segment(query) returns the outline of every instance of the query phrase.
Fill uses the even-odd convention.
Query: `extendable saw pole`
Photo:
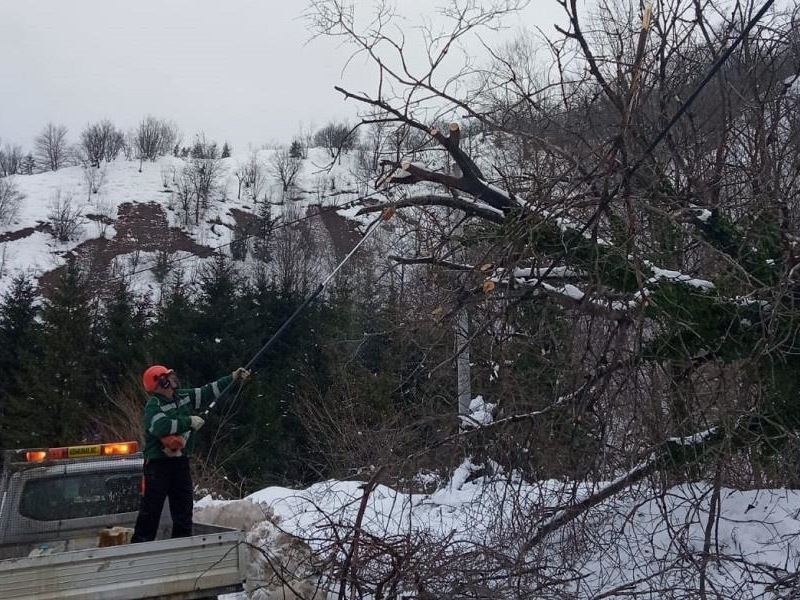
[[[253,367],[258,361],[275,343],[287,330],[295,320],[324,290],[337,273],[353,256],[356,252],[374,232],[381,221],[388,221],[394,214],[394,208],[386,208],[370,224],[367,230],[362,238],[323,281],[319,284],[312,294],[307,297],[284,322],[280,327],[247,363],[244,368],[250,371],[257,370]],[[202,415],[206,416],[215,405],[218,399],[224,396],[233,386],[235,382],[231,381],[220,393],[219,398],[210,404]]]

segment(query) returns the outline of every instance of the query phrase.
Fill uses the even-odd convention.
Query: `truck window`
[[[22,492],[19,512],[25,517],[42,521],[48,521],[81,518],[138,511],[139,505],[139,490],[141,475],[134,473],[83,473],[77,474],[27,481]]]

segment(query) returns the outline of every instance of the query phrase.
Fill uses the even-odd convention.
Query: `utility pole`
[[[460,427],[463,427],[462,415],[469,415],[472,397],[471,388],[469,331],[469,316],[466,306],[462,306],[457,312],[454,321],[454,352],[456,353],[458,413]],[[458,210],[453,216],[460,219],[453,233],[453,237],[457,239],[463,239],[463,217]],[[451,163],[448,156],[448,171],[455,176],[461,176],[459,167]],[[452,123],[449,128],[451,136],[460,136],[460,129],[458,123]],[[466,252],[462,244],[461,252],[453,253],[463,261],[466,262]]]
[[[469,409],[472,398],[471,389],[470,362],[469,331],[469,318],[466,306],[459,309],[454,322],[455,336],[455,352],[461,351],[457,357],[457,380],[458,412],[459,416],[469,414]]]

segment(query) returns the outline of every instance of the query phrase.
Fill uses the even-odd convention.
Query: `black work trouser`
[[[155,540],[165,499],[168,498],[172,520],[172,538],[192,536],[193,487],[188,456],[145,461],[143,473],[143,491],[132,543]]]

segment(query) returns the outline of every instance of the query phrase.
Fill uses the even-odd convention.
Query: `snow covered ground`
[[[530,559],[541,561],[541,569],[556,576],[570,574],[569,582],[556,585],[545,597],[582,598],[615,597],[654,598],[690,597],[699,589],[713,486],[703,481],[658,491],[649,486],[638,487],[593,509],[577,535],[568,527],[546,539],[544,548],[530,552]],[[521,533],[520,519],[530,521],[563,504],[568,491],[577,490],[579,498],[599,487],[567,481],[524,482],[512,477],[466,479],[475,468],[466,460],[446,483],[430,494],[407,494],[379,485],[370,495],[362,526],[368,533],[387,539],[408,534],[442,542],[456,558],[459,544],[465,549],[491,543],[501,544],[505,536]],[[793,589],[774,584],[800,570],[800,490],[737,490],[722,488],[719,495],[719,518],[708,531],[710,557],[706,566],[706,586],[712,598],[792,598]],[[270,514],[269,526],[260,530],[264,535],[250,538],[257,544],[275,548],[275,522],[278,529],[304,540],[320,557],[330,552],[335,535],[344,536],[355,522],[363,492],[362,482],[327,480],[300,491],[278,487],[266,488],[246,498]],[[198,502],[198,508],[225,505],[207,498]],[[258,600],[275,598],[263,590],[250,594]],[[443,573],[441,592],[448,586]]]

